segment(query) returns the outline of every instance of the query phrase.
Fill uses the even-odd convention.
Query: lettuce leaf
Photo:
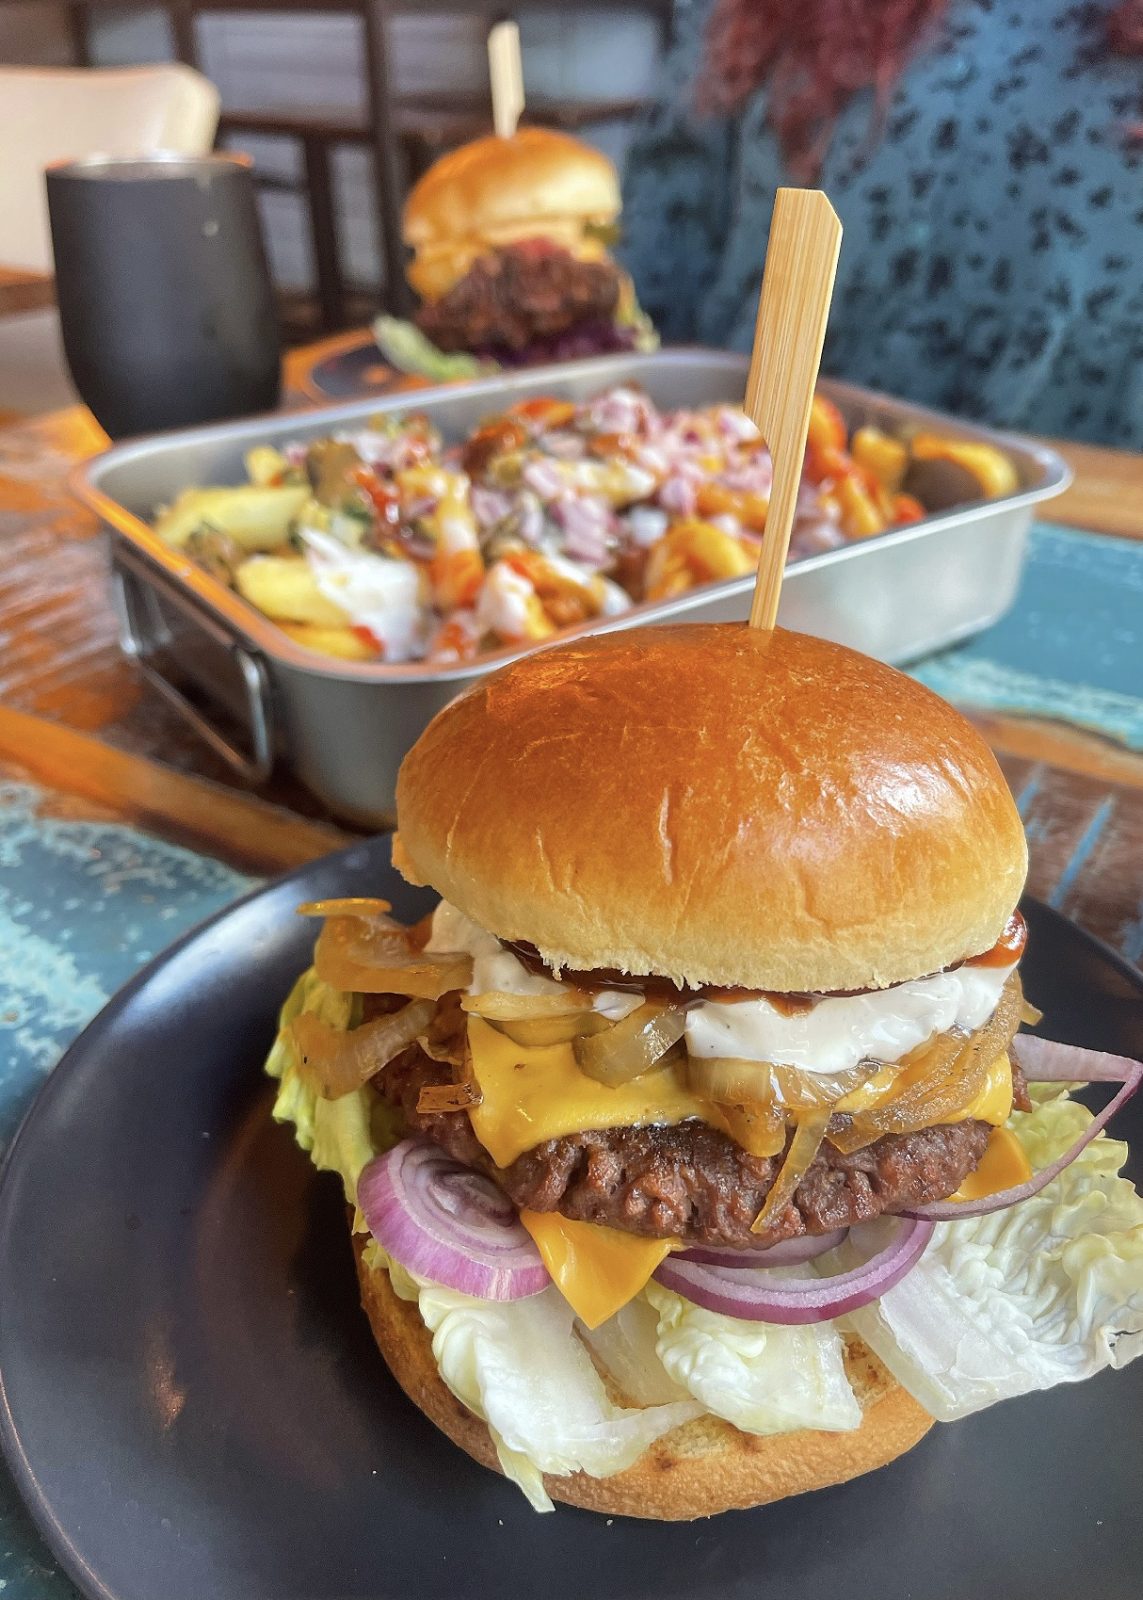
[[[652,1281],[643,1292],[659,1314],[657,1352],[668,1374],[709,1411],[751,1434],[775,1434],[809,1428],[827,1431],[849,1431],[860,1426],[862,1413],[844,1371],[843,1342],[834,1323],[789,1327],[741,1320],[703,1309]]]
[[[324,1100],[299,1076],[297,1056],[288,1033],[289,1023],[303,1011],[312,1012],[333,1028],[348,1029],[360,1020],[360,997],[331,988],[310,969],[299,978],[279,1013],[279,1030],[264,1067],[268,1075],[280,1082],[272,1113],[276,1121],[292,1124],[298,1145],[309,1154],[316,1167],[340,1174],[347,1202],[355,1205],[358,1178],[365,1164],[393,1142],[383,1124],[385,1108],[365,1088],[335,1100]]]
[[[952,1421],[1004,1398],[1088,1377],[1108,1366],[1119,1367],[1143,1353],[1143,1201],[1129,1181],[1117,1176],[1128,1155],[1126,1145],[1101,1135],[1064,1172],[1038,1195],[992,1215],[939,1225],[925,1254],[904,1280],[874,1304],[852,1314],[844,1321],[871,1347],[898,1380],[939,1420]],[[1092,1119],[1079,1103],[1058,1097],[1041,1101],[1030,1114],[1015,1113],[1010,1123],[1036,1169],[1060,1155]],[[836,1255],[847,1266],[844,1244]]]
[[[628,1400],[637,1405],[650,1405],[687,1399],[687,1390],[670,1376],[659,1357],[657,1349],[659,1318],[656,1310],[644,1294],[640,1293],[613,1315],[593,1329],[578,1321],[575,1329],[595,1359]]]
[[[495,363],[481,360],[466,352],[446,352],[441,350],[412,322],[384,315],[374,319],[372,330],[379,349],[391,366],[404,373],[423,377],[438,383],[467,379],[494,373],[499,370]]]
[[[504,1474],[519,1486],[537,1511],[554,1509],[543,1484],[543,1474],[565,1475],[579,1470],[603,1478],[628,1468],[658,1437],[701,1414],[701,1407],[690,1400],[630,1410],[613,1405],[573,1326],[575,1315],[554,1286],[527,1299],[505,1303],[480,1300],[409,1274],[373,1243],[365,1249],[368,1265],[388,1268],[395,1292],[405,1299],[416,1297],[422,1318],[433,1335],[433,1353],[443,1380],[458,1399],[488,1424]]]

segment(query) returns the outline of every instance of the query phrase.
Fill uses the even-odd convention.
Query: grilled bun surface
[[[567,135],[547,129],[527,127],[508,140],[490,136],[473,141],[435,161],[413,188],[406,201],[403,218],[404,240],[417,252],[408,274],[413,287],[426,298],[437,298],[448,292],[482,252],[527,238],[544,237],[586,259],[603,259],[604,246],[584,235],[585,223],[610,224],[619,214],[621,201],[615,167],[601,152]]]
[[[628,1469],[602,1480],[580,1473],[544,1477],[551,1498],[606,1514],[680,1521],[763,1504],[791,1495],[845,1481],[886,1464],[917,1444],[934,1421],[891,1377],[860,1341],[848,1340],[845,1369],[865,1415],[858,1429],[840,1434],[808,1430],[766,1437],[745,1434],[723,1420],[706,1415],[663,1436]],[[482,1465],[499,1471],[495,1449],[486,1425],[450,1392],[441,1378],[433,1356],[431,1336],[413,1303],[401,1300],[392,1289],[387,1272],[363,1261],[363,1236],[355,1236],[355,1248],[362,1301],[383,1357],[404,1392],[448,1437]],[[613,1389],[612,1398],[622,1404],[625,1398]]]
[[[709,984],[795,992],[877,988],[929,974],[992,947],[1019,898],[1028,866],[1023,827],[1004,777],[983,738],[958,711],[904,674],[841,646],[779,628],[770,635],[736,624],[653,627],[591,637],[526,656],[480,682],[436,717],[406,757],[398,777],[398,866],[502,939],[529,942],[554,968],[613,968],[635,975],[658,974],[693,987]]]

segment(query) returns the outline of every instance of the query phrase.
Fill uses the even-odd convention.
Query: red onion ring
[[[800,1265],[838,1246],[846,1236],[847,1228],[840,1228],[819,1236],[806,1235],[779,1242],[763,1249],[739,1250],[730,1247],[700,1246],[678,1252],[675,1259],[735,1269],[752,1269],[768,1267]]]
[[[904,1216],[935,1222],[954,1221],[986,1214],[1014,1205],[1039,1193],[1080,1155],[1143,1083],[1143,1064],[1121,1056],[1089,1050],[1030,1035],[1019,1035],[1019,1061],[1029,1082],[1121,1082],[1121,1089],[1066,1151],[1027,1181],[974,1201],[957,1202],[948,1200],[910,1209]]]
[[[506,1301],[538,1295],[551,1281],[534,1243],[520,1222],[514,1205],[491,1180],[454,1161],[429,1142],[405,1140],[366,1166],[359,1179],[357,1201],[372,1235],[390,1256],[409,1271],[456,1291],[489,1300]]]
[[[934,1224],[920,1219],[892,1218],[897,1227],[890,1242],[859,1267],[836,1276],[790,1279],[771,1277],[766,1269],[746,1270],[687,1261],[678,1256],[668,1257],[653,1274],[659,1283],[701,1307],[742,1320],[791,1325],[807,1325],[829,1320],[872,1302],[893,1287],[920,1259],[933,1233]]]

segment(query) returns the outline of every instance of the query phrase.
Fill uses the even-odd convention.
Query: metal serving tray
[[[456,385],[196,428],[121,444],[81,467],[72,486],[111,531],[113,573],[123,646],[160,691],[248,781],[263,781],[280,758],[337,814],[364,824],[391,821],[396,774],[401,758],[431,717],[470,682],[523,652],[507,649],[449,669],[339,662],[294,645],[269,619],[156,538],[148,524],[155,510],[186,487],[243,482],[243,454],[251,445],[317,437],[379,413],[416,409],[431,415],[446,438],[456,438],[509,401],[542,392],[580,400],[616,382],[637,382],[661,408],[742,399],[747,361],[738,355],[694,349],[668,349],[653,354],[612,356]],[[836,640],[897,665],[964,638],[999,619],[1015,597],[1033,506],[1066,488],[1069,470],[1051,450],[843,384],[822,381],[852,427],[868,421],[899,437],[924,429],[997,444],[1014,460],[1022,486],[1013,495],[932,515],[921,522],[799,561],[787,570],[779,612],[783,625]],[[568,631],[559,637],[672,621],[733,621],[747,618],[753,577],[712,585]]]

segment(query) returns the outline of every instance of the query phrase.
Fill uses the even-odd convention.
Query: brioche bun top
[[[635,975],[658,974],[682,983],[808,992],[882,987],[934,972],[993,946],[1019,897],[1028,865],[1023,828],[1004,778],[983,737],[955,709],[908,676],[844,647],[779,628],[771,634],[728,624],[656,627],[587,638],[526,656],[480,682],[436,717],[406,757],[398,778],[399,865],[502,939],[528,941],[556,969],[614,968]]]
[[[621,204],[616,168],[600,151],[563,133],[527,126],[508,139],[491,136],[478,139],[444,155],[427,170],[407,196],[403,219],[404,240],[417,252],[408,274],[412,286],[430,300],[444,295],[484,251],[528,238],[545,237],[578,255],[597,260],[606,253],[601,243],[584,234],[585,224],[609,225],[619,214]]]

